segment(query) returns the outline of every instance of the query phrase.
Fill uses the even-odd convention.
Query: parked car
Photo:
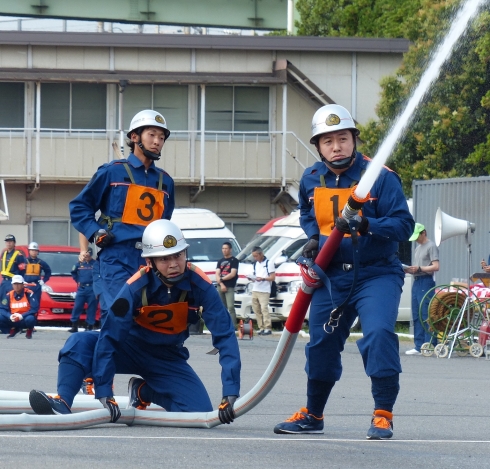
[[[248,319],[253,313],[251,305],[251,289],[252,285],[247,277],[253,273],[253,264],[252,249],[256,246],[261,247],[265,255],[270,262],[274,262],[276,268],[296,251],[299,247],[303,246],[307,239],[303,231],[299,225],[299,211],[297,210],[289,215],[274,222],[272,227],[258,236],[254,237],[240,253],[236,257],[240,261],[238,282],[235,288],[235,307],[237,318],[242,319]],[[275,321],[279,320],[272,315],[271,318]]]
[[[73,308],[77,290],[77,286],[71,275],[72,268],[78,260],[79,248],[70,246],[48,245],[39,245],[40,251],[39,257],[45,261],[50,267],[52,271],[52,275],[48,282],[43,285],[38,318],[38,322],[55,321],[69,322]],[[28,257],[28,250],[26,245],[19,245],[15,247]],[[96,317],[98,321],[100,317],[100,311],[98,307]],[[83,313],[80,318],[82,322],[87,316]]]

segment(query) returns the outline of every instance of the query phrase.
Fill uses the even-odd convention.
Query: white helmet
[[[313,117],[311,126],[312,134],[310,141],[311,144],[316,144],[319,135],[345,129],[350,129],[354,130],[355,136],[359,135],[359,131],[356,127],[355,123],[350,113],[342,106],[335,104],[330,104],[324,106],[317,110]]]
[[[185,240],[181,230],[172,221],[161,219],[151,222],[145,229],[142,238],[143,252],[142,257],[146,258],[167,256],[181,252],[189,247]]]
[[[34,242],[31,242],[28,247],[28,250],[35,250],[39,251],[39,247],[38,243]]]
[[[167,127],[166,121],[162,114],[156,111],[152,110],[144,110],[137,113],[133,118],[130,125],[130,128],[127,134],[127,138],[131,138],[131,133],[137,129],[141,127],[158,127],[163,129],[165,135],[165,139],[169,138],[170,132]]]
[[[14,275],[12,278],[11,283],[14,284],[24,284],[24,278],[20,275]]]

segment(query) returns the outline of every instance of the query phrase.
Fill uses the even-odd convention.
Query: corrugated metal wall
[[[475,223],[476,228],[474,233],[471,237],[471,257],[470,274],[481,271],[480,262],[483,257],[487,262],[490,251],[490,177],[480,177],[476,178],[463,178],[441,179],[426,181],[413,181],[414,217],[416,221],[425,225],[429,239],[435,240],[434,232],[435,216],[438,207],[448,215]],[[458,235],[443,241],[439,247],[441,268],[436,277],[436,284],[449,283],[454,278],[468,278],[468,245],[464,235]]]

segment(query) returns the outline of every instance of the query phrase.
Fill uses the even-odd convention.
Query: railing
[[[221,185],[230,185],[238,183],[249,185],[285,185],[299,180],[305,168],[318,161],[318,156],[293,132],[287,131],[283,149],[283,133],[279,131],[269,132],[188,131],[173,131],[163,148],[162,158],[157,164],[170,173],[177,183],[187,183]],[[112,148],[112,141],[119,141],[119,131],[94,129],[81,130],[51,129],[41,129],[38,135],[35,129],[2,129],[0,131],[0,178],[7,180],[33,180],[37,182],[70,181],[88,181],[98,166],[116,158]],[[125,154],[129,154],[129,149],[125,147]]]

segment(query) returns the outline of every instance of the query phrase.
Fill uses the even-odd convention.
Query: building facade
[[[147,34],[23,32],[0,32],[0,101],[3,111],[0,116],[0,176],[5,182],[10,219],[0,223],[0,235],[14,231],[19,242],[35,241],[46,244],[77,244],[77,234],[69,222],[68,203],[90,179],[97,167],[117,157],[113,149],[113,141],[128,155],[124,137],[133,114],[148,107],[164,114],[172,134],[164,147],[159,164],[176,180],[176,206],[206,208],[220,214],[243,244],[262,223],[293,210],[297,201],[298,182],[304,169],[319,158],[309,143],[311,116],[322,105],[335,102],[348,108],[361,124],[374,117],[379,95],[381,78],[394,72],[408,47],[408,41],[380,39],[169,35]]]

